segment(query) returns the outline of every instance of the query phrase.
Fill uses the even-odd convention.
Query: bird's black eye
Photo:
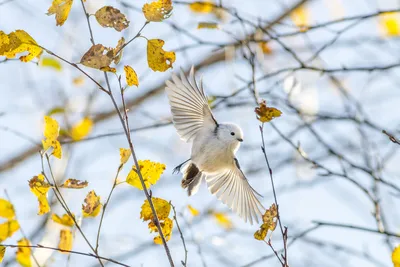
[[[234,136],[236,134],[233,132],[231,132],[231,135]]]

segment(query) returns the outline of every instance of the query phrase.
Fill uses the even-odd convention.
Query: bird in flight
[[[263,215],[261,211],[265,209],[257,198],[258,193],[251,187],[240,166],[235,154],[243,140],[243,133],[239,126],[231,123],[218,123],[214,117],[208,104],[208,99],[203,89],[202,82],[197,85],[193,67],[188,78],[181,69],[180,79],[177,75],[172,74],[172,81],[166,81],[166,91],[171,108],[173,123],[180,137],[183,141],[192,143],[191,158],[174,168],[174,172],[182,171],[183,177],[181,184],[187,191],[189,196],[194,195],[198,190],[203,179],[205,180],[209,191],[247,222],[253,223],[253,218],[258,224],[258,217]]]

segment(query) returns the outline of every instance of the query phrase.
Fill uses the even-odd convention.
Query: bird
[[[169,101],[173,123],[180,137],[184,141],[192,144],[190,158],[175,168],[173,172],[183,174],[181,185],[187,192],[189,196],[195,195],[204,179],[210,192],[225,204],[247,223],[253,224],[253,220],[258,223],[258,218],[262,216],[263,206],[257,196],[262,197],[251,186],[241,168],[235,155],[243,139],[243,132],[238,125],[231,123],[219,123],[215,118],[208,103],[208,99],[204,91],[202,81],[198,84],[196,80],[193,65],[188,78],[181,68],[180,78],[173,72],[171,81],[167,79],[165,90]]]

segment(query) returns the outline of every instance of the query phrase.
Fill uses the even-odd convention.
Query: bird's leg
[[[191,160],[190,157],[189,159],[185,161],[179,165],[174,168],[173,170],[173,174],[181,172],[180,171],[182,166],[186,163]]]

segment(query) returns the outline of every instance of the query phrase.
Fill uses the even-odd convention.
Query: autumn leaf
[[[272,54],[272,50],[269,45],[268,42],[259,42],[259,47],[260,47],[262,52],[264,53],[262,54]]]
[[[5,246],[0,245],[0,264],[2,262],[5,254],[6,248]]]
[[[193,216],[197,216],[201,213],[199,211],[190,205],[187,206],[190,212]]]
[[[269,209],[267,209],[262,217],[263,221],[263,224],[259,227],[261,228],[254,233],[254,239],[263,241],[266,237],[268,232],[269,231],[273,232],[276,228],[278,213],[277,206],[274,204],[272,204]]]
[[[47,112],[47,114],[45,115],[49,116],[57,114],[60,114],[65,112],[65,108],[61,107],[55,107],[51,109]]]
[[[72,218],[67,214],[62,215],[62,217],[61,217],[56,214],[52,214],[52,217],[51,217],[54,222],[62,225],[70,227],[74,226],[74,222],[73,218]],[[74,214],[71,215],[74,216]]]
[[[58,248],[61,250],[68,250],[68,251],[72,250],[73,240],[73,235],[71,230],[67,229],[62,229],[60,232],[60,238]],[[64,253],[68,253],[70,252],[60,251]]]
[[[103,67],[101,67],[100,70],[106,72],[110,72],[115,73],[117,72],[116,68],[111,67],[107,66]]]
[[[231,220],[228,218],[226,214],[219,212],[212,212],[212,214],[219,225],[226,229],[227,230],[231,230],[233,228],[233,224]]]
[[[170,0],[159,0],[149,3],[145,3],[143,6],[142,10],[147,21],[159,22],[168,18],[171,16],[171,12],[173,8],[172,5],[172,1]]]
[[[93,122],[90,118],[86,117],[87,118],[84,118],[72,127],[70,134],[72,139],[75,141],[81,140],[87,136],[88,135],[89,135],[92,130],[93,126]]]
[[[100,198],[100,196],[97,196],[95,192],[94,191],[90,191],[87,195],[84,201],[85,203],[82,207],[83,216],[86,217],[96,217],[99,213],[101,209]]]
[[[15,216],[15,211],[13,205],[8,201],[4,199],[0,199],[0,217],[2,217],[8,219],[13,219]]]
[[[29,247],[22,247],[25,246],[30,246],[30,243],[28,239],[24,238],[22,239],[20,239],[17,243],[18,246],[22,246],[20,247],[18,247],[18,249],[16,253],[16,260],[21,266],[26,267],[30,267],[32,266],[31,257],[31,248]]]
[[[387,13],[381,14],[379,17],[379,23],[381,30],[385,36],[399,36],[400,34],[400,17],[399,13],[395,12],[389,12]]]
[[[398,246],[393,250],[392,255],[392,260],[394,267],[400,267],[400,245]]]
[[[52,154],[56,157],[60,159],[62,154],[62,152],[61,145],[57,139],[59,135],[59,126],[58,122],[54,119],[48,116],[43,117],[45,121],[44,130],[44,134],[45,138],[46,139],[42,140],[43,149],[46,151],[48,148],[53,147],[53,152]]]
[[[76,86],[80,86],[84,84],[85,80],[84,76],[81,75],[76,77],[72,80],[72,83]]]
[[[14,58],[17,54],[27,52],[29,53],[18,58],[23,62],[27,62],[35,58],[39,58],[42,53],[42,50],[31,36],[23,30],[17,30],[7,35],[2,31],[0,31],[0,56],[5,56],[8,58]]]
[[[113,60],[114,54],[114,53],[113,49],[104,47],[102,44],[98,44],[94,45],[85,53],[81,59],[81,63],[85,66],[97,69],[101,69],[103,67],[109,66]]]
[[[47,15],[54,15],[55,13],[56,22],[56,26],[62,26],[67,19],[70,12],[72,6],[73,0],[53,0],[52,4],[48,11]]]
[[[161,229],[166,241],[169,241],[171,237],[172,234],[173,222],[170,218],[166,218],[164,221],[160,222]],[[150,221],[148,227],[149,228],[151,232],[158,232],[158,230],[154,222],[152,221]],[[159,244],[159,245],[163,244],[162,239],[160,235],[157,235],[153,240],[155,244]]]
[[[165,164],[149,161],[151,160],[140,160],[138,161],[140,169],[140,172],[143,178],[143,179],[147,189],[148,188],[152,185],[156,184],[166,167]],[[136,166],[132,166],[132,170],[129,173],[126,179],[126,182],[131,185],[141,190],[143,190],[142,183],[141,185],[140,179],[137,173]]]
[[[20,226],[17,220],[10,220],[0,224],[0,242],[2,242],[13,235],[14,233],[20,229]]]
[[[197,29],[217,29],[219,28],[217,23],[209,22],[200,22],[197,27]]]
[[[104,27],[109,27],[113,28],[119,32],[125,29],[129,26],[129,22],[126,18],[124,14],[123,14],[117,9],[111,6],[105,6],[96,11],[95,15],[96,19],[101,26]]]
[[[159,220],[165,220],[169,215],[171,208],[171,206],[169,202],[165,200],[160,198],[152,197],[152,201],[157,214]],[[154,221],[154,217],[149,203],[148,200],[145,200],[144,203],[141,208],[140,218],[144,221],[145,221],[149,220]]]
[[[281,111],[275,108],[271,107],[267,107],[265,99],[264,101],[260,102],[260,106],[256,108],[255,107],[255,112],[258,116],[257,117],[258,120],[264,123],[272,120],[277,117],[280,117],[282,113]]]
[[[294,11],[290,13],[290,17],[295,25],[299,28],[301,32],[304,32],[308,30],[309,26],[309,13],[307,9],[306,9],[304,5],[302,5],[294,10]]]
[[[117,45],[115,49],[114,50],[114,63],[117,64],[119,63],[122,57],[123,51],[123,49],[122,49],[125,44],[125,40],[124,37],[120,37],[122,38],[119,40]]]
[[[63,184],[58,187],[62,188],[79,189],[80,189],[84,188],[88,186],[88,182],[70,178],[71,179],[67,179]]]
[[[126,78],[126,83],[127,81],[128,86],[134,86],[132,85],[138,86],[139,84],[138,78],[136,73],[134,69],[131,67],[127,65],[125,67],[124,65],[124,70]]]
[[[170,68],[172,68],[172,64],[176,61],[176,57],[174,52],[168,52],[163,50],[164,41],[160,39],[150,39],[152,40],[148,40],[147,49],[147,59],[149,67],[154,71],[159,71],[163,72]]]
[[[50,184],[47,183],[43,174],[39,174],[38,176],[34,176],[33,178],[29,180],[29,184],[31,192],[38,198],[39,204],[39,210],[38,215],[42,215],[47,213],[50,211],[50,207],[47,198],[47,193],[50,188]]]
[[[59,61],[52,57],[42,57],[40,62],[39,65],[43,67],[48,67],[56,70],[57,71],[61,71],[62,69],[61,63]]]
[[[126,163],[129,159],[131,155],[131,151],[130,149],[120,148],[120,164],[122,165]]]
[[[192,12],[199,13],[210,13],[213,11],[214,5],[211,1],[203,1],[205,2],[199,1],[197,1],[190,4],[189,3],[189,7]]]

